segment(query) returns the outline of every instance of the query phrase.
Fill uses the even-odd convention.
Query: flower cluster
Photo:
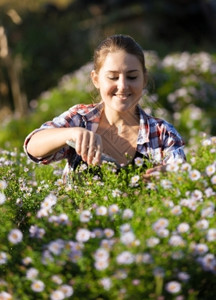
[[[215,250],[216,236],[215,213],[216,177],[215,138],[205,136],[196,151],[193,149],[186,162],[179,161],[174,165],[167,165],[166,173],[159,173],[148,182],[142,180],[142,176],[144,160],[140,158],[136,160],[134,165],[117,173],[109,166],[103,166],[102,176],[96,175],[86,169],[66,187],[59,182],[59,171],[60,165],[37,167],[28,161],[24,155],[7,151],[1,151],[0,170],[0,211],[2,224],[0,237],[1,241],[0,245],[0,299],[74,299],[95,299],[102,297],[109,299],[126,299],[134,297],[138,299],[146,299],[163,297],[168,299],[174,295],[175,299],[185,299],[198,294],[200,299],[211,299],[215,293],[214,285],[216,270],[216,255]],[[46,177],[41,181],[41,174]],[[48,170],[44,174],[44,167]]]

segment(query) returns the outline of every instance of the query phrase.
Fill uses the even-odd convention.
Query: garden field
[[[187,158],[186,162],[180,161],[174,165],[167,165],[167,173],[159,174],[147,182],[142,179],[146,167],[151,166],[151,162],[138,158],[134,165],[129,165],[117,172],[114,163],[103,163],[100,169],[93,167],[89,169],[85,165],[81,165],[79,171],[71,175],[65,185],[62,180],[62,171],[65,161],[45,166],[35,164],[28,159],[22,149],[24,138],[30,131],[74,104],[82,102],[91,102],[95,95],[87,75],[91,68],[91,63],[72,74],[64,76],[56,88],[43,93],[39,99],[31,101],[32,114],[21,120],[10,120],[1,126],[0,139],[0,299],[29,300],[59,300],[64,299],[89,300],[104,299],[170,300],[214,300],[216,293],[216,217],[215,210],[216,188],[216,139],[215,134],[216,80],[216,58],[206,53],[177,53],[168,55],[161,60],[155,52],[147,52],[146,59],[151,79],[141,102],[147,113],[153,114],[172,122],[186,141],[185,151]]]

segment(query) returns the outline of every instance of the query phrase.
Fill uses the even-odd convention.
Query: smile
[[[128,98],[130,95],[131,94],[115,94],[113,95],[123,100]]]

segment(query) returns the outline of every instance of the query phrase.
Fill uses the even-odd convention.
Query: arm
[[[37,131],[31,137],[26,147],[27,152],[32,156],[41,159],[53,154],[62,148],[66,147],[66,140],[72,140],[76,145],[76,151],[78,155],[81,155],[82,159],[89,164],[95,163],[100,163],[101,154],[102,150],[102,144],[101,137],[97,134],[84,128],[76,127],[71,127],[67,128],[49,128]]]

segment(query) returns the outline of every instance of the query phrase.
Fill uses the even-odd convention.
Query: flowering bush
[[[213,299],[216,293],[215,283],[216,267],[216,234],[215,211],[216,185],[216,138],[205,136],[196,146],[187,148],[187,161],[167,166],[167,172],[159,175],[148,182],[142,180],[144,162],[140,157],[133,166],[131,165],[118,172],[112,163],[104,163],[99,171],[97,168],[89,169],[82,167],[64,186],[61,177],[62,163],[46,166],[36,165],[29,161],[24,154],[17,151],[1,150],[0,161],[0,299],[30,300],[37,299],[141,299]]]
[[[204,132],[210,135],[216,135],[216,76],[216,60],[215,56],[205,52],[193,53],[191,54],[187,52],[169,54],[161,59],[156,52],[149,51],[145,51],[147,69],[149,76],[149,83],[145,91],[140,103],[144,107],[146,112],[171,122],[180,132],[187,143],[194,144],[200,132]],[[33,113],[20,120],[11,120],[2,125],[0,133],[0,147],[16,146],[21,150],[23,141],[27,134],[41,124],[66,110],[70,107],[78,103],[89,103],[96,100],[98,95],[90,79],[90,73],[94,65],[90,62],[71,74],[67,74],[61,78],[57,87],[42,93],[39,99],[34,99],[30,101],[30,108]]]

